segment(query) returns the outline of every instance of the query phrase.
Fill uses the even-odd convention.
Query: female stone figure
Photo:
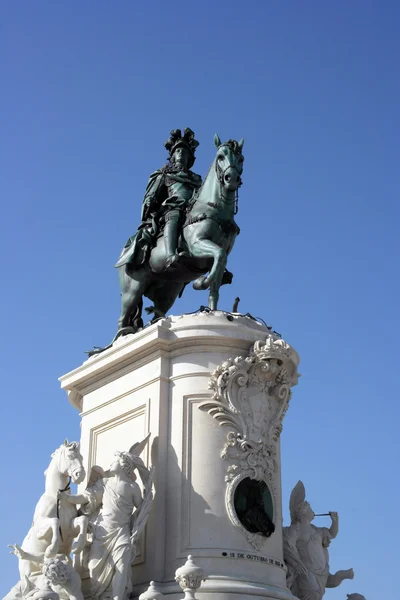
[[[333,575],[329,573],[329,554],[327,549],[332,539],[336,538],[338,531],[338,514],[334,512],[329,513],[332,521],[331,528],[317,527],[311,524],[315,515],[309,503],[305,501],[305,489],[303,484],[300,480],[291,493],[290,504],[291,526],[283,528],[284,544],[284,558],[288,568],[287,584],[292,593],[301,600],[322,600],[325,593],[325,588],[337,587],[345,579],[352,579],[354,575],[353,569],[339,571]]]

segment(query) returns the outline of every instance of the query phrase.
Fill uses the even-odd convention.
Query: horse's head
[[[216,133],[213,140],[218,150],[215,161],[215,165],[217,177],[222,187],[223,187],[228,191],[237,191],[242,182],[241,177],[244,159],[242,152],[244,141],[243,137],[239,142],[234,140],[230,140],[222,144],[219,137]]]
[[[83,458],[80,452],[79,443],[77,442],[73,442],[69,443],[66,439],[63,444],[52,454],[52,458],[55,463],[57,470],[62,474],[70,477],[73,483],[78,484],[82,483],[86,475],[83,463]]]

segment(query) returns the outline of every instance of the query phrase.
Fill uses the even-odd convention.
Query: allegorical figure
[[[151,507],[152,497],[152,480],[151,473],[145,466],[139,455],[147,442],[148,436],[143,442],[136,444],[127,452],[116,452],[115,457],[108,471],[104,472],[100,467],[93,467],[86,491],[79,495],[62,496],[63,501],[81,505],[81,510],[92,517],[91,524],[93,539],[89,551],[88,564],[93,598],[98,598],[110,588],[113,600],[122,600],[130,586],[130,567],[135,557],[137,539],[144,527]],[[145,487],[145,492],[143,497],[135,475],[136,468],[138,470]]]
[[[136,266],[146,261],[158,235],[163,232],[165,248],[165,259],[154,269],[160,272],[174,265],[178,259],[178,240],[188,206],[195,192],[201,185],[202,181],[201,177],[190,170],[195,160],[195,150],[199,144],[194,137],[194,133],[191,129],[185,128],[183,137],[179,129],[171,131],[170,137],[164,145],[169,153],[169,161],[167,165],[151,174],[146,190],[142,206],[141,223],[136,234],[128,240],[116,265],[118,267],[130,263]]]
[[[69,598],[69,600],[83,600],[83,595],[81,591],[81,581],[80,577],[73,567],[69,556],[59,554],[52,558],[46,558],[45,554],[43,553],[37,555],[26,552],[19,545],[15,544],[10,546],[12,554],[16,555],[21,560],[29,561],[41,566],[41,570],[22,579],[9,593],[3,600],[57,600]]]
[[[292,593],[301,600],[322,600],[326,588],[333,588],[341,584],[344,579],[353,579],[354,573],[352,569],[339,571],[334,574],[329,573],[329,557],[328,548],[332,539],[336,538],[338,531],[338,515],[335,511],[329,513],[332,523],[330,528],[322,527],[317,527],[311,523],[315,515],[310,505],[305,499],[305,489],[303,484],[300,480],[291,493],[290,506],[291,526],[283,528],[284,546],[284,558],[288,568],[287,579],[287,584]]]

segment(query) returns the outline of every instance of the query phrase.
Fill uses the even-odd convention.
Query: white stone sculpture
[[[57,554],[70,555],[74,539],[77,538],[73,552],[80,552],[86,540],[86,531],[88,520],[86,516],[78,516],[77,506],[65,504],[61,507],[58,496],[61,490],[66,494],[70,494],[69,486],[71,482],[78,484],[84,480],[85,474],[82,457],[79,450],[79,444],[75,442],[70,443],[66,440],[52,455],[52,459],[45,473],[45,492],[41,497],[35,509],[32,526],[22,544],[22,549],[31,556],[40,557],[39,561],[19,558],[19,567],[21,578],[34,576],[41,573],[42,561],[46,558],[54,558]]]
[[[310,505],[305,499],[305,489],[303,484],[300,480],[293,489],[290,499],[290,506],[291,526],[283,528],[284,550],[284,558],[288,568],[287,579],[287,584],[292,593],[301,600],[322,600],[325,593],[325,588],[333,588],[341,584],[344,579],[353,579],[354,575],[353,569],[339,571],[332,575],[329,571],[329,554],[327,549],[332,539],[336,538],[338,531],[338,515],[335,511],[329,513],[332,523],[330,528],[318,527],[311,524],[315,514]]]
[[[158,600],[164,596],[162,593],[157,590],[156,586],[154,581],[151,581],[150,584],[149,588],[143,593],[139,596],[139,600]]]
[[[264,341],[257,341],[253,346],[247,358],[241,356],[225,361],[213,373],[209,385],[214,397],[199,404],[199,409],[205,410],[221,425],[229,428],[221,454],[221,458],[231,463],[227,470],[226,508],[231,521],[241,532],[252,546],[258,549],[265,541],[265,537],[275,531],[272,523],[261,524],[260,533],[252,532],[245,528],[239,519],[234,504],[235,492],[239,483],[246,478],[266,483],[276,502],[278,496],[276,485],[278,474],[277,445],[282,428],[282,424],[291,396],[291,387],[297,384],[299,375],[297,369],[299,358],[294,349],[283,340],[271,335]]]
[[[64,555],[59,554],[54,558],[46,558],[44,554],[38,555],[34,555],[27,552],[16,544],[11,546],[12,552],[22,561],[28,561],[41,566],[41,571],[24,578],[18,583],[3,600],[16,600],[20,599],[33,600],[83,600],[83,596],[81,590],[81,581],[79,576],[72,566],[70,558]]]
[[[184,600],[196,600],[195,593],[200,588],[201,584],[206,578],[204,574],[204,570],[200,567],[194,564],[191,554],[188,559],[184,565],[176,570],[175,579],[179,584],[181,588],[185,593]]]
[[[87,488],[83,494],[62,496],[62,503],[81,504],[81,511],[91,516],[93,539],[89,550],[88,565],[91,583],[92,595],[96,599],[110,589],[113,600],[122,600],[131,589],[130,568],[136,555],[138,539],[145,526],[151,507],[153,495],[153,471],[146,468],[139,456],[148,441],[150,433],[142,442],[132,446],[128,452],[115,452],[115,458],[107,472],[96,466],[92,468]],[[139,485],[135,482],[135,469],[138,471],[144,486],[143,498]]]

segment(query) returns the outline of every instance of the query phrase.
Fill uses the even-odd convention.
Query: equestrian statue
[[[190,128],[186,128],[183,133],[178,129],[171,131],[170,137],[164,145],[169,153],[168,163],[150,176],[142,206],[141,222],[136,233],[128,239],[116,264],[122,296],[122,305],[116,338],[127,333],[135,332],[144,325],[141,317],[144,295],[155,304],[146,311],[154,313],[153,321],[165,316],[187,284],[193,281],[194,289],[201,290],[210,289],[208,307],[215,311],[218,305],[219,289],[222,284],[231,282],[232,274],[226,270],[227,258],[240,231],[234,219],[238,209],[238,195],[243,167],[243,139],[239,142],[232,140],[222,143],[217,134],[214,138],[217,154],[204,181],[191,170],[195,160],[195,150],[199,144]]]

